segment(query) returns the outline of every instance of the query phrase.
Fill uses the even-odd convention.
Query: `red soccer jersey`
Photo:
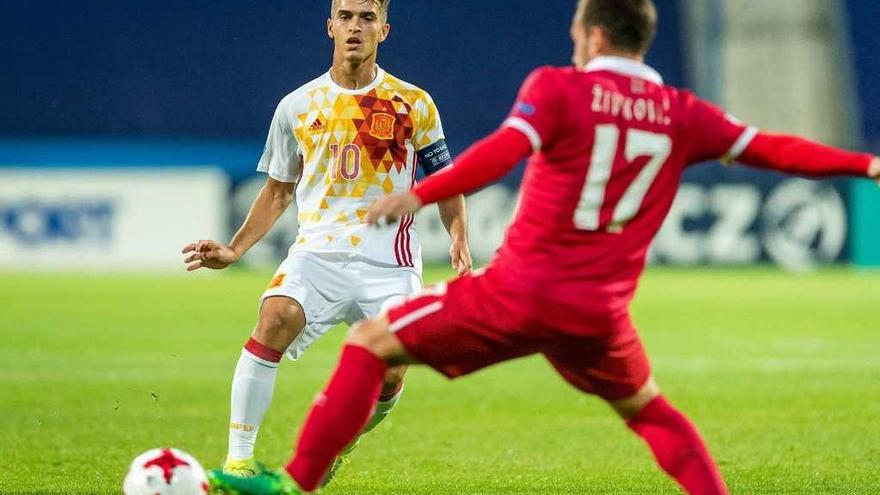
[[[511,284],[529,284],[523,288],[551,302],[588,310],[611,311],[624,310],[633,296],[652,240],[672,205],[683,170],[689,164],[715,158],[735,159],[747,146],[757,131],[727,116],[722,110],[678,89],[664,85],[660,75],[648,66],[622,58],[604,57],[592,61],[585,69],[544,67],[532,73],[522,87],[518,100],[504,126],[515,128],[529,137],[534,149],[523,181],[521,204],[493,266],[511,272]]]
[[[851,153],[795,137],[764,133],[740,123],[712,104],[695,97],[692,93],[664,85],[658,72],[629,58],[599,57],[584,69],[547,67],[536,70],[525,82],[513,111],[500,130],[471,147],[456,160],[458,165],[419,184],[413,191],[425,204],[475,189],[502,176],[526,153],[533,151],[522,186],[520,207],[501,249],[491,266],[504,287],[512,287],[526,310],[552,311],[560,318],[574,323],[586,314],[623,314],[634,294],[650,244],[673,203],[683,170],[690,164],[713,159],[738,160],[754,166],[818,177],[837,175],[867,176],[872,155]]]

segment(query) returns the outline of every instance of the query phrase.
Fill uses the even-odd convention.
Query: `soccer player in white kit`
[[[432,98],[424,91],[385,72],[376,63],[378,46],[388,36],[387,11],[390,0],[334,0],[327,28],[335,47],[331,70],[289,94],[278,104],[258,170],[269,175],[246,220],[228,245],[204,239],[183,248],[188,271],[201,268],[222,269],[234,263],[268,232],[295,196],[298,208],[299,236],[260,300],[259,320],[239,359],[232,382],[229,448],[223,472],[245,477],[255,475],[254,448],[259,428],[272,397],[279,362],[283,354],[296,361],[311,343],[336,325],[372,317],[422,288],[420,251],[412,216],[404,217],[394,228],[372,229],[363,220],[371,204],[383,195],[408,191],[414,184],[418,164],[428,176],[452,164],[439,115]],[[441,218],[451,237],[452,266],[461,274],[471,269],[472,262],[467,242],[467,224],[463,195],[439,204]],[[364,432],[373,428],[389,413],[401,395],[405,368],[389,369],[374,414]]]

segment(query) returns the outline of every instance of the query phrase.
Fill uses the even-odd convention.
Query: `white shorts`
[[[292,361],[300,358],[309,346],[335,326],[341,323],[351,324],[360,320],[377,316],[386,308],[399,302],[422,289],[422,281],[418,272],[411,268],[377,264],[360,256],[346,253],[329,253],[295,252],[282,262],[269,286],[260,299],[260,305],[269,297],[285,297],[293,299],[301,305],[305,313],[306,326],[287,349],[286,354]]]

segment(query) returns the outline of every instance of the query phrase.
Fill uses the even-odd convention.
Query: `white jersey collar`
[[[381,83],[384,78],[386,73],[380,66],[376,65],[376,75],[373,81],[368,85],[362,88],[354,89],[349,89],[338,85],[333,79],[331,71],[326,72],[326,77],[330,86],[336,91],[341,93],[358,95],[367,93],[376,88]]]
[[[645,64],[628,58],[613,56],[601,56],[593,59],[584,67],[584,72],[603,71],[609,71],[646,80],[659,85],[663,84],[662,76],[656,70]]]

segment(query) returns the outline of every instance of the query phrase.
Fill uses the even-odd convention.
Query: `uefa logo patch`
[[[536,113],[536,108],[534,105],[524,102],[517,102],[515,108],[515,112],[523,114],[527,116],[532,116]]]

